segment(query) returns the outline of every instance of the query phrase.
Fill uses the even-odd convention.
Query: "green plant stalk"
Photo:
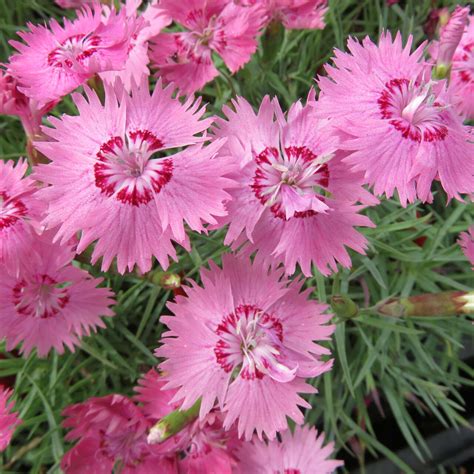
[[[176,410],[172,412],[157,422],[150,430],[147,440],[149,444],[161,443],[178,433],[186,426],[192,422],[198,417],[201,404],[201,398],[189,409],[184,411]]]

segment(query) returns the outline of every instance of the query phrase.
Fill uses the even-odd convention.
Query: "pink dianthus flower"
[[[200,89],[219,74],[212,60],[213,51],[219,55],[233,74],[250,60],[251,55],[257,50],[257,35],[264,22],[264,15],[260,7],[243,8],[228,0],[192,0],[185,2],[177,2],[173,0],[161,0],[160,6],[174,21],[184,27],[186,31],[175,33],[164,33],[155,37],[150,56],[154,64],[158,69],[158,75],[170,82],[174,82],[185,93],[190,94]]]
[[[315,264],[321,273],[326,274],[337,270],[337,261],[349,268],[351,261],[345,245],[363,254],[367,244],[366,238],[355,230],[354,226],[372,226],[371,221],[365,216],[358,214],[362,207],[355,202],[373,204],[378,201],[361,187],[362,175],[351,172],[341,160],[342,153],[338,150],[339,142],[328,121],[317,119],[312,106],[313,98],[311,94],[308,106],[303,106],[300,102],[294,103],[285,117],[276,100],[264,99],[257,115],[246,100],[241,98],[233,102],[235,112],[226,106],[223,110],[228,120],[218,119],[214,132],[217,137],[224,137],[228,140],[220,153],[232,157],[240,169],[231,176],[241,185],[231,191],[233,199],[228,205],[228,216],[223,220],[230,223],[225,243],[233,243],[237,247],[247,240],[245,249],[250,253],[258,249],[258,256],[270,264],[282,262],[288,274],[293,274],[298,263],[306,277],[312,274],[311,263]]]
[[[44,206],[36,195],[37,188],[33,179],[25,176],[28,166],[21,158],[15,165],[13,161],[6,161],[0,160],[0,265],[3,264],[12,274],[16,275],[20,269],[30,258],[30,252],[36,237],[35,230],[38,226]]]
[[[12,411],[14,404],[10,399],[13,392],[0,386],[0,451],[4,451],[9,445],[15,429],[21,422],[17,413]]]
[[[224,416],[223,427],[228,431],[236,421],[239,437],[251,438],[255,430],[261,439],[264,433],[270,439],[274,438],[277,431],[287,428],[287,415],[297,423],[303,423],[303,415],[297,406],[310,407],[298,393],[315,393],[314,387],[305,382],[305,378],[317,376],[331,369],[332,361],[322,361],[320,356],[329,354],[329,350],[313,341],[328,340],[335,327],[327,324],[332,315],[323,313],[327,307],[308,299],[309,290],[301,292],[301,282],[288,283],[280,271],[268,271],[268,267],[242,259],[225,255],[222,269],[211,263],[211,269],[201,271],[202,287],[195,284],[186,291],[188,297],[178,296],[175,303],[168,304],[174,315],[161,318],[170,330],[163,335],[162,346],[156,350],[156,356],[166,358],[160,365],[167,381],[165,389],[178,389],[171,402],[182,401],[182,409],[188,409],[201,397],[199,419],[204,420],[217,404]]]
[[[281,441],[276,440],[266,443],[255,439],[252,443],[244,444],[239,453],[239,465],[238,474],[272,474],[276,473],[321,474],[331,474],[339,467],[343,465],[342,461],[328,459],[333,452],[334,444],[330,443],[323,447],[324,435],[319,435],[314,428],[296,426],[294,433],[287,431],[281,434]]]
[[[46,232],[32,242],[25,265],[18,274],[11,273],[11,269],[5,265],[0,265],[1,282],[0,287],[0,337],[6,337],[7,350],[11,350],[22,342],[21,352],[27,355],[36,347],[39,356],[44,358],[53,347],[59,353],[63,353],[66,345],[72,352],[82,336],[88,335],[98,327],[106,327],[100,316],[113,316],[109,307],[113,302],[111,292],[105,288],[96,288],[102,280],[92,278],[87,272],[70,264],[74,254],[71,244],[62,246],[51,243],[52,233]]]
[[[462,232],[459,236],[458,242],[462,249],[464,254],[471,264],[474,271],[474,225],[469,228],[467,232]]]
[[[30,31],[17,33],[25,42],[11,41],[11,44],[19,51],[10,58],[9,73],[19,81],[19,91],[42,104],[60,99],[84,83],[97,72],[122,69],[127,59],[133,24],[126,18],[125,9],[117,13],[113,10],[106,20],[102,15],[102,10],[99,5],[94,5],[93,9],[87,6],[77,13],[77,18],[73,22],[64,18],[63,27],[54,19],[49,22],[50,27],[28,24]]]
[[[212,472],[223,474],[232,474],[236,463],[236,451],[241,445],[234,427],[227,432],[223,427],[223,415],[214,409],[201,420],[193,421],[178,433],[164,442],[154,446],[166,455],[177,454],[179,472],[190,474],[198,474]],[[177,390],[163,390],[165,383],[162,377],[152,368],[140,381],[136,390],[138,394],[135,399],[142,403],[142,410],[154,423],[178,408],[180,404],[170,403]]]
[[[55,0],[55,3],[62,8],[67,9],[76,9],[81,7],[85,5],[91,5],[98,2],[100,0]]]
[[[163,89],[160,81],[151,95],[146,82],[133,87],[130,96],[119,82],[114,89],[106,87],[105,104],[101,104],[96,94],[87,88],[87,99],[79,94],[73,96],[80,115],[49,119],[55,128],[43,128],[52,141],[36,143],[37,148],[51,160],[50,164],[37,167],[37,178],[51,186],[40,191],[50,206],[45,223],[50,227],[59,226],[57,238],[66,241],[82,229],[78,252],[82,252],[90,243],[97,241],[91,258],[94,263],[103,256],[102,269],[107,270],[116,255],[119,272],[131,271],[136,263],[143,273],[151,269],[153,254],[164,268],[168,266],[168,256],[177,257],[171,239],[189,249],[189,242],[184,226],[185,222],[192,230],[202,232],[204,223],[216,224],[216,217],[226,215],[224,202],[231,196],[223,189],[233,183],[223,176],[231,170],[231,164],[214,158],[222,143],[215,143],[203,148],[206,137],[202,135],[213,119],[201,119],[205,111],[199,101],[187,100],[184,104],[172,97],[173,85]]]
[[[450,90],[454,97],[455,106],[459,112],[465,119],[474,120],[474,14],[468,17],[469,23],[454,54],[451,71]]]
[[[24,130],[31,141],[40,135],[40,128],[42,117],[57,104],[55,101],[41,105],[35,100],[31,99],[23,94],[18,88],[18,84],[17,80],[0,69],[0,114],[18,116],[21,120]]]
[[[325,26],[324,17],[328,9],[328,0],[269,0],[275,4],[271,7],[277,11],[277,18],[280,18],[284,26],[289,29],[323,29]]]
[[[103,397],[91,398],[85,402],[69,406],[64,410],[63,414],[66,418],[62,426],[72,429],[66,436],[66,440],[79,440],[77,444],[64,455],[60,466],[66,474],[82,474],[86,472],[102,474],[113,474],[115,466],[120,465],[122,474],[152,474],[158,472],[165,474],[177,474],[176,461],[173,457],[162,456],[155,448],[147,443],[146,436],[150,423],[133,401],[121,395],[111,395]]]
[[[348,53],[335,50],[334,66],[326,65],[328,76],[318,78],[321,91],[319,110],[320,117],[329,117],[331,121],[345,136],[342,147],[351,153],[344,160],[356,171],[364,171],[366,183],[374,186],[375,193],[391,197],[396,189],[402,206],[418,198],[425,201],[432,201],[431,186],[433,179],[438,179],[449,198],[461,199],[460,194],[474,192],[474,178],[473,144],[468,140],[469,136],[467,129],[454,111],[444,81],[434,82],[424,77],[429,74],[422,59],[424,44],[411,54],[412,36],[404,48],[400,33],[393,40],[390,33],[383,33],[377,46],[367,36],[361,44],[352,38],[348,42]]]
[[[325,26],[324,17],[328,9],[328,0],[264,0],[265,7],[267,14],[268,21],[281,21],[285,28],[290,29],[323,29]],[[259,0],[246,0],[247,4],[257,4]]]
[[[127,59],[124,65],[124,69],[120,71],[109,71],[101,73],[100,76],[104,81],[113,85],[117,77],[121,79],[127,90],[131,90],[132,80],[136,85],[144,81],[150,74],[148,67],[149,59],[148,52],[149,48],[148,41],[151,36],[155,36],[165,27],[171,23],[171,19],[158,5],[150,4],[142,15],[138,10],[142,0],[132,0],[127,2],[123,7],[130,22],[133,26],[133,30],[130,34],[131,36]],[[107,16],[114,12],[103,6]]]

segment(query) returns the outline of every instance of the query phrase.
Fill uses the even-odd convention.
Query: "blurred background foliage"
[[[346,460],[346,470],[364,469],[377,457],[387,458],[400,473],[416,471],[395,453],[406,444],[420,460],[429,463],[432,456],[426,442],[427,435],[454,426],[468,426],[474,408],[465,403],[473,397],[473,345],[474,327],[468,317],[404,318],[381,317],[375,305],[390,297],[454,290],[472,291],[474,277],[456,242],[459,232],[466,230],[473,220],[473,207],[457,202],[446,203],[442,192],[436,192],[433,204],[415,204],[403,209],[396,201],[382,201],[380,205],[365,211],[378,227],[362,230],[371,244],[365,257],[352,252],[353,266],[326,279],[316,271],[305,285],[313,289],[312,297],[328,303],[334,294],[348,295],[359,307],[359,314],[338,315],[335,337],[330,345],[335,359],[333,370],[314,382],[320,393],[309,398],[314,409],[306,412],[306,421],[325,431],[328,438],[336,440],[337,457]],[[167,313],[166,303],[174,294],[135,274],[120,276],[111,271],[103,276],[117,295],[116,317],[106,321],[107,328],[84,340],[77,351],[60,356],[52,353],[45,361],[32,356],[24,359],[0,349],[0,382],[14,385],[17,407],[23,422],[7,451],[0,456],[0,472],[56,473],[67,446],[61,426],[61,412],[68,404],[111,393],[131,394],[138,377],[156,362],[153,352],[162,331],[160,315]],[[377,38],[382,30],[400,31],[405,39],[413,33],[416,45],[425,40],[432,27],[427,21],[431,10],[445,6],[454,7],[456,1],[406,0],[389,7],[384,0],[331,0],[324,31],[286,31],[281,28],[269,28],[262,37],[259,51],[245,68],[232,78],[221,63],[222,75],[204,89],[203,98],[209,105],[209,112],[215,114],[235,95],[244,95],[256,108],[265,94],[277,95],[284,107],[307,95],[316,75],[323,73],[322,65],[330,58],[334,46],[343,49],[348,36]],[[6,62],[12,50],[8,43],[27,22],[45,22],[51,17],[72,16],[73,12],[60,10],[51,0],[0,0],[0,62]],[[169,270],[197,280],[198,271],[210,258],[219,262],[221,254],[230,250],[223,245],[224,232],[220,230],[206,235],[192,235],[192,253],[179,250],[179,260]],[[0,157],[10,159],[25,155],[25,141],[20,123],[13,117],[1,116],[0,121]],[[73,104],[67,98],[53,113],[75,113]],[[446,473],[449,466],[431,460],[431,468]],[[96,275],[101,275],[99,269],[86,263],[77,263]]]

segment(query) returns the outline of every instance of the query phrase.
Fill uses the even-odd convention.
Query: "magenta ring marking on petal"
[[[23,202],[18,199],[14,199],[10,198],[8,194],[4,192],[0,192],[0,230],[13,226],[15,223],[27,214],[27,209]]]
[[[126,140],[118,136],[112,137],[106,142],[102,144],[97,155],[98,161],[94,165],[95,184],[107,197],[113,197],[122,203],[137,206],[148,204],[172,178],[173,170],[173,162],[170,158],[153,159],[152,155],[163,148],[163,142],[148,130],[136,130],[128,133]]]
[[[442,141],[448,136],[448,128],[443,124],[441,114],[442,104],[435,102],[431,102],[433,95],[429,93],[429,83],[422,87],[416,82],[412,84],[407,78],[397,78],[387,82],[377,101],[382,118],[388,120],[390,124],[401,133],[402,137],[419,143],[426,142]]]

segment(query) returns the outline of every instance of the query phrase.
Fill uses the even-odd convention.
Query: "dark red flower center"
[[[36,275],[29,279],[18,282],[13,289],[12,298],[18,315],[44,319],[50,318],[56,316],[69,302],[69,294],[68,289],[46,274]]]
[[[255,305],[240,305],[230,314],[224,317],[214,332],[219,338],[214,348],[214,352],[218,363],[224,371],[248,380],[261,379],[265,374],[279,381],[289,381],[295,377],[296,369],[287,367],[284,363],[284,354],[282,354],[283,328],[281,321],[276,317],[263,311]]]
[[[185,31],[174,35],[175,45],[175,49],[170,57],[170,61],[176,63],[187,63],[190,61],[202,64],[211,64],[212,60],[211,53],[211,49],[219,53],[227,46],[225,31],[225,21],[214,14],[210,16],[202,9],[196,9],[189,12],[183,23],[189,31]]]
[[[114,198],[123,203],[135,206],[147,204],[152,200],[171,179],[173,170],[173,161],[168,158],[152,158],[163,147],[163,143],[154,134],[147,130],[137,130],[127,133],[125,138],[117,136],[111,138],[101,146],[96,156],[98,160],[94,166],[95,185],[105,194]]]
[[[0,230],[13,226],[19,220],[27,214],[27,208],[20,199],[10,198],[8,194],[4,192],[0,192]]]
[[[101,41],[100,37],[96,35],[88,35],[78,34],[68,38],[59,46],[49,53],[48,58],[48,65],[50,66],[68,69],[72,69],[75,65],[80,66],[97,51],[97,47],[100,45]]]
[[[393,79],[385,84],[385,88],[378,99],[378,103],[382,118],[387,119],[392,126],[400,132],[403,138],[418,142],[431,142],[444,140],[448,134],[448,129],[443,121],[441,104],[437,102],[429,84],[421,85],[411,82],[407,79]]]
[[[290,146],[280,151],[273,147],[268,147],[255,158],[257,166],[251,187],[261,203],[269,207],[275,216],[282,219],[311,217],[320,212],[326,212],[329,208],[326,203],[325,192],[329,183],[329,172],[327,162],[332,156],[319,157],[306,147],[302,146]]]

